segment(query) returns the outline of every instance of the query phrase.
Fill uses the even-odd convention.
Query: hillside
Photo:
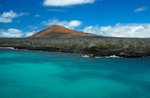
[[[41,31],[30,37],[31,38],[69,38],[82,37],[88,35],[86,33],[82,32],[69,29],[62,26],[56,25],[52,25],[54,26],[51,26]]]

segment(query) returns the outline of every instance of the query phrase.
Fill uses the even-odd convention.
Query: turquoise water
[[[0,98],[150,98],[150,58],[138,58],[134,59],[120,58],[101,58],[97,59],[91,58],[92,59],[86,58],[81,58],[81,54],[59,53],[40,52],[30,51],[22,51],[1,49],[0,52]]]

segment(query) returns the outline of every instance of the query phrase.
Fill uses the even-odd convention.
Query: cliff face
[[[53,25],[53,26],[47,28],[39,32],[34,35],[33,35],[29,38],[72,38],[86,36],[86,33],[82,32],[69,29],[62,26],[57,25]]]

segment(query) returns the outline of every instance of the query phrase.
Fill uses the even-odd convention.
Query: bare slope
[[[62,26],[57,25],[53,25],[53,26],[47,28],[39,32],[34,35],[33,35],[29,38],[67,38],[78,37],[82,37],[88,35],[86,33],[82,32],[69,29]]]

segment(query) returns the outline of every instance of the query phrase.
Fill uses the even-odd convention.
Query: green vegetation
[[[108,45],[98,44],[96,44],[95,48],[96,46],[96,49],[100,50],[103,49],[101,50],[105,49],[109,49]]]

